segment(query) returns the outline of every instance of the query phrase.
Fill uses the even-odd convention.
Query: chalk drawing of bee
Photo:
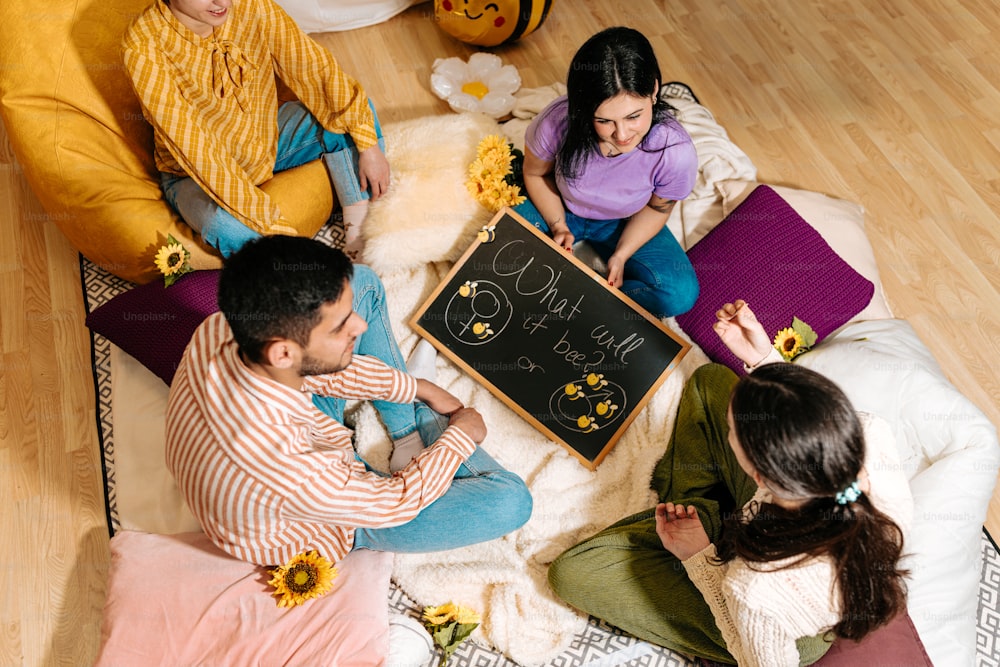
[[[587,415],[581,415],[577,420],[577,424],[584,434],[598,429],[600,427]]]
[[[491,242],[495,240],[495,225],[488,225],[490,226],[485,226],[478,232],[477,237],[479,241],[483,243],[487,243]]]
[[[609,419],[619,407],[618,405],[613,403],[609,400],[605,401],[602,401],[596,404],[595,410],[598,415]]]
[[[460,296],[470,298],[475,296],[477,291],[478,282],[472,281],[466,281],[461,287],[460,285],[458,292]]]

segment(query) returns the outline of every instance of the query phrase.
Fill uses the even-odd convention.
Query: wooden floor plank
[[[952,380],[996,424],[1000,422],[1000,175],[1000,70],[995,54],[1000,17],[992,0],[829,0],[818,4],[754,0],[635,0],[624,5],[608,0],[555,3],[543,27],[518,42],[491,50],[519,68],[525,88],[563,81],[572,53],[593,32],[608,25],[627,24],[644,30],[658,51],[665,79],[687,81],[758,168],[760,180],[822,192],[861,203],[887,294],[895,313],[909,320]],[[75,253],[38,204],[11,149],[6,130],[0,126],[0,506],[6,508],[0,528],[2,566],[0,620],[0,665],[90,665],[96,652],[108,554],[89,352]],[[385,123],[451,112],[428,88],[434,59],[469,55],[478,49],[448,37],[436,24],[430,2],[375,27],[315,36],[366,86]],[[994,497],[986,526],[1000,538],[1000,500]]]

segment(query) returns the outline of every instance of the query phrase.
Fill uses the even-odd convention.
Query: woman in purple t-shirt
[[[523,174],[529,200],[515,209],[535,226],[551,234],[555,242],[570,252],[575,241],[587,240],[608,266],[607,280],[657,317],[677,315],[691,309],[698,295],[697,277],[684,251],[665,224],[675,202],[689,196],[697,175],[697,156],[691,138],[671,113],[672,108],[659,98],[660,70],[650,43],[639,31],[617,26],[593,35],[575,54],[567,78],[568,95],[555,100],[535,118],[526,133]]]

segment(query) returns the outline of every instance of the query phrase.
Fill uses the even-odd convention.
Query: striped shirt
[[[209,37],[200,37],[177,20],[163,0],[155,0],[128,28],[122,44],[123,58],[145,116],[154,128],[155,165],[162,172],[190,176],[213,200],[250,228],[265,234],[276,224],[287,225],[276,205],[258,186],[271,178],[276,160],[278,95],[275,76],[279,77],[329,132],[349,134],[360,151],[377,145],[374,118],[361,85],[342,71],[331,54],[299,29],[292,19],[271,0],[233,0],[228,20]]]
[[[447,491],[458,468],[477,445],[461,430],[452,426],[405,469],[388,478],[369,471],[355,456],[350,430],[315,408],[310,393],[362,400],[377,399],[406,403],[415,400],[416,380],[374,358],[356,355],[350,365],[340,372],[305,378],[301,392],[253,372],[241,361],[230,327],[221,313],[215,313],[198,328],[181,361],[170,390],[166,419],[166,462],[190,508],[212,541],[234,557],[261,565],[281,565],[300,552],[314,550],[336,562],[352,549],[356,527],[389,527],[405,523]]]

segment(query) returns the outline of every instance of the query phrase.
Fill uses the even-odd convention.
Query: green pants
[[[567,603],[645,640],[690,655],[734,664],[708,605],[688,576],[681,562],[663,547],[655,530],[654,508],[621,520],[563,553],[550,566],[548,577],[553,590]],[[684,387],[668,449],[653,471],[651,486],[660,500],[695,506],[711,541],[718,541],[724,514],[745,505],[758,489],[756,483],[741,469],[728,442],[727,407],[737,376],[725,366],[711,364],[698,368]],[[823,655],[830,645],[820,638],[805,638],[798,643],[803,664],[810,664]]]

